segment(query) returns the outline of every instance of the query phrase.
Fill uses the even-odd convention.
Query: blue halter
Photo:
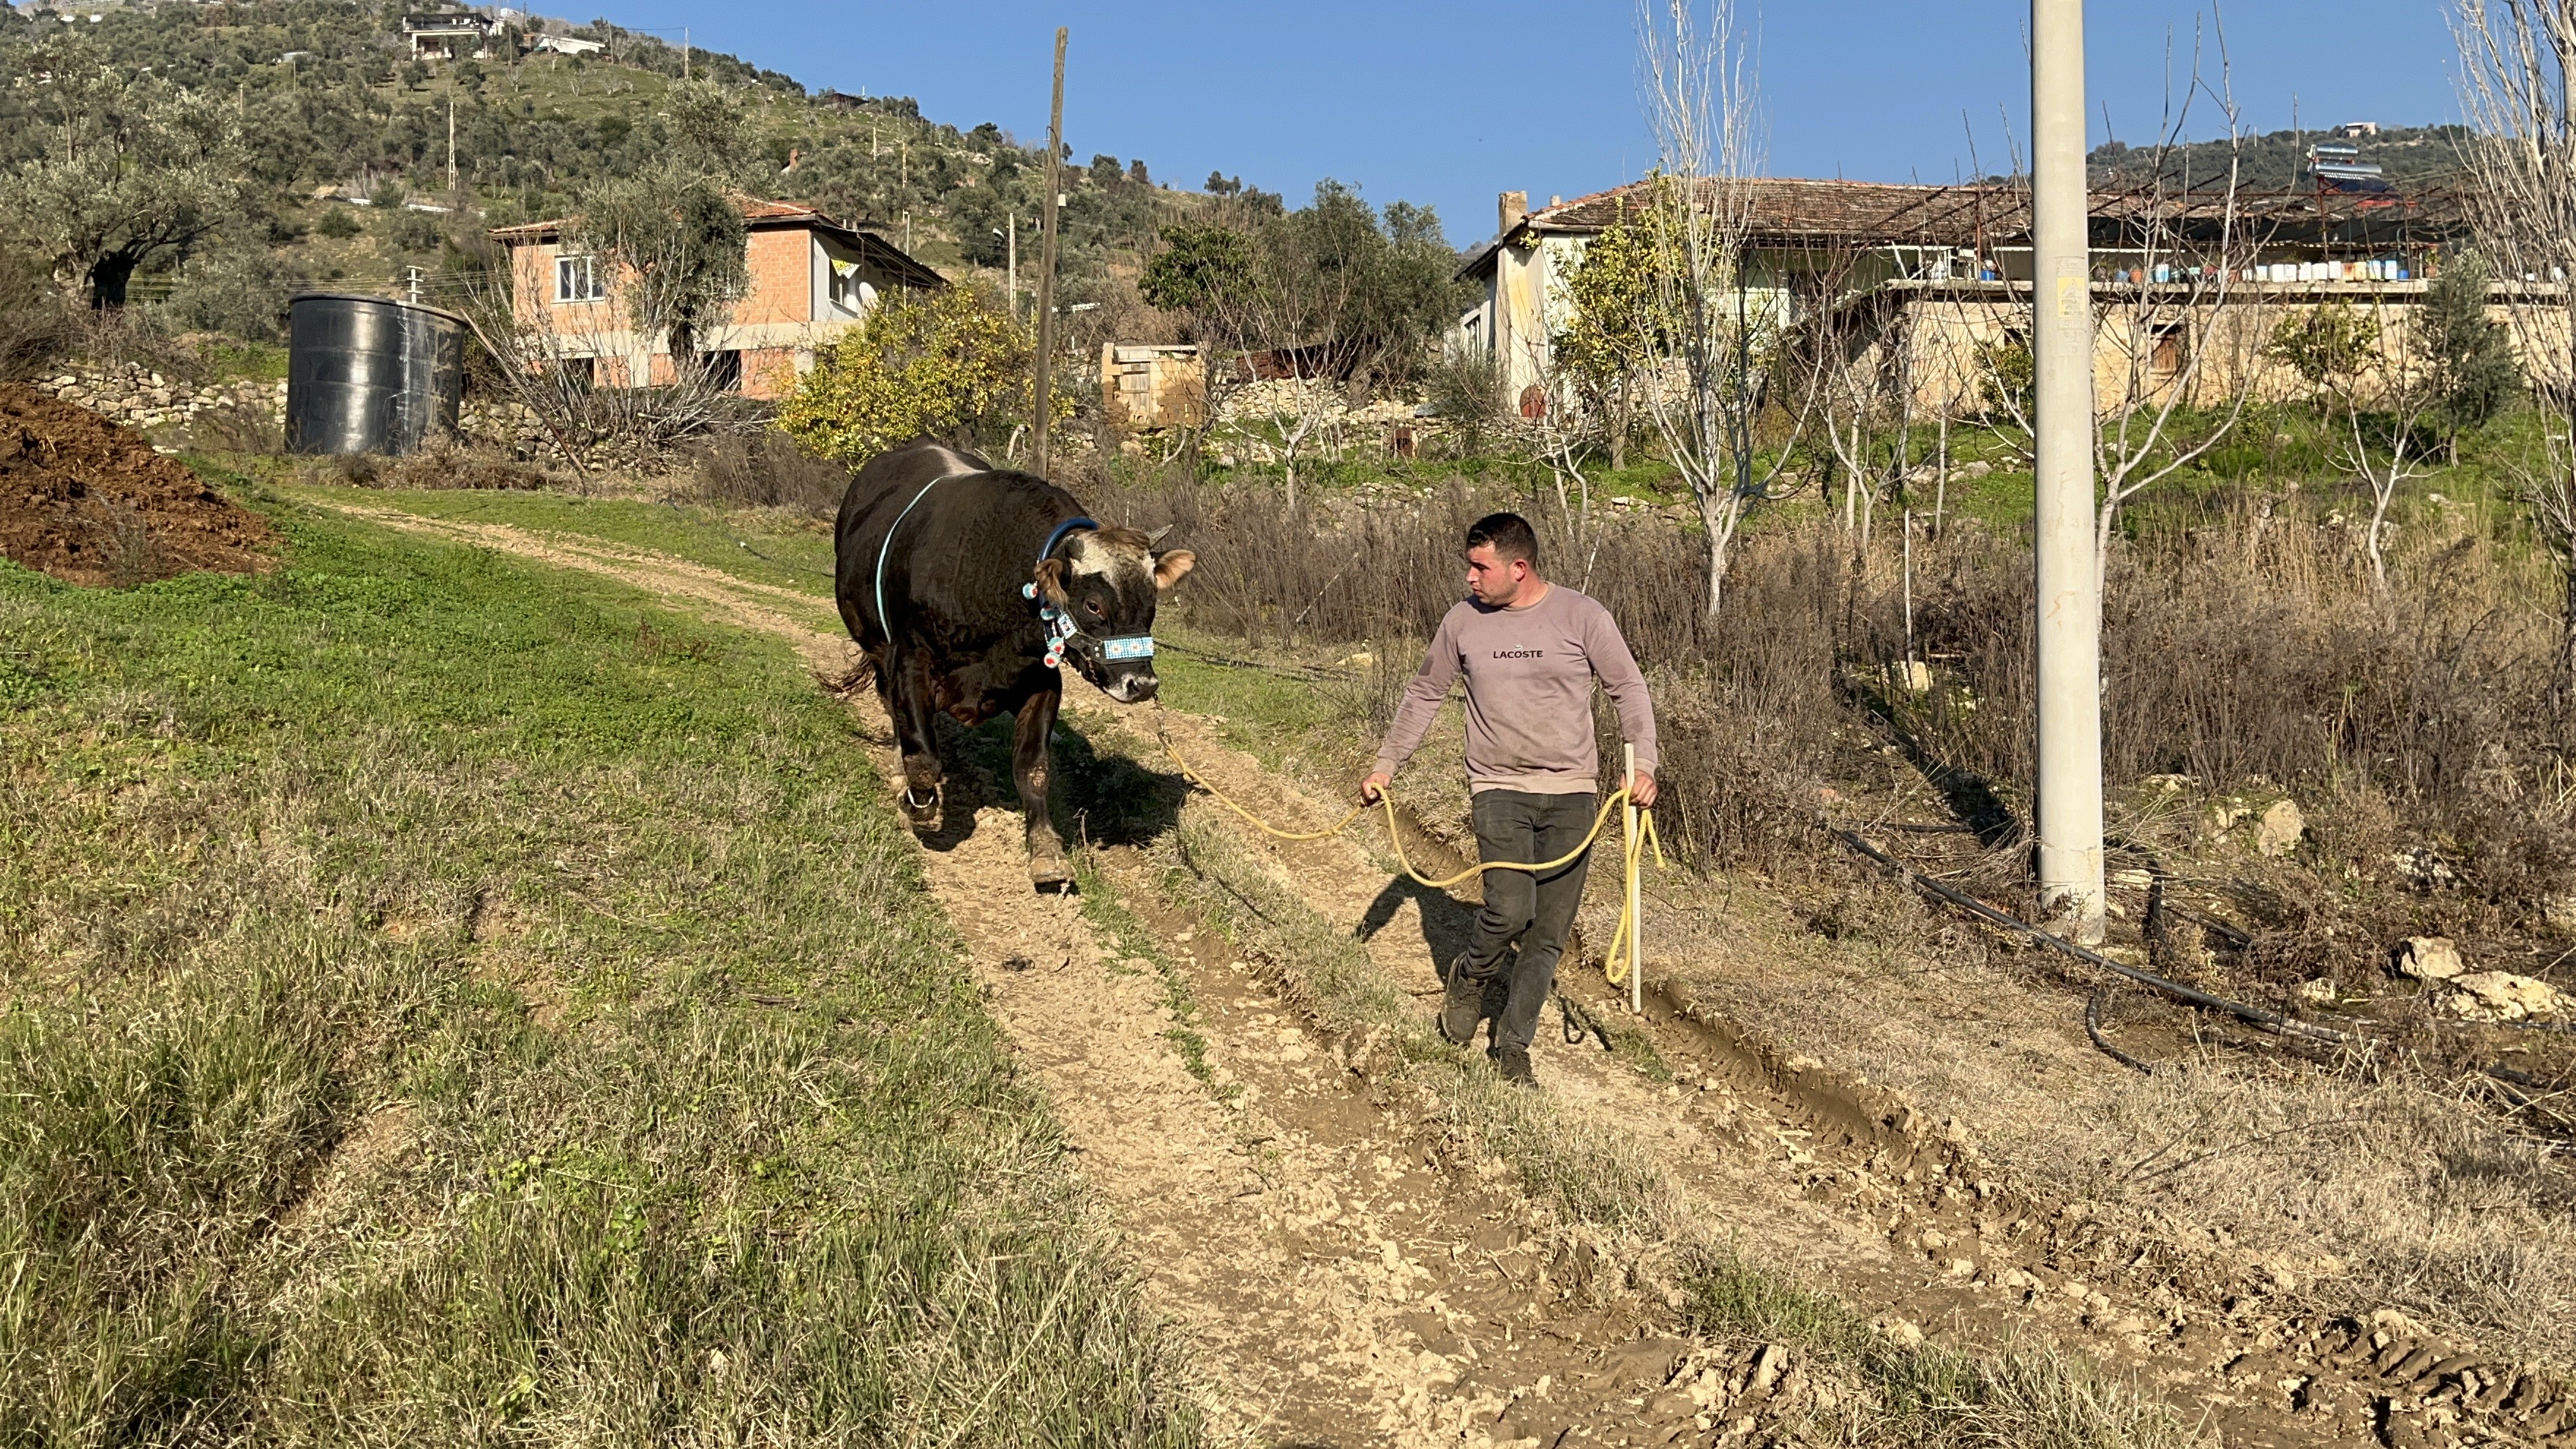
[[[1094,638],[1083,633],[1068,614],[1040,601],[1039,618],[1048,625],[1045,662],[1048,667],[1058,667],[1065,652],[1077,638],[1091,641],[1104,662],[1118,662],[1152,658],[1155,651],[1151,634]],[[1036,559],[1042,568],[1068,533],[1079,528],[1099,529],[1096,520],[1078,515],[1055,526]],[[1023,598],[1038,601],[1038,588],[1034,581],[1023,585]]]

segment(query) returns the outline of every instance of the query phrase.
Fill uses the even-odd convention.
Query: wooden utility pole
[[[455,130],[455,108],[453,90],[453,80],[451,74],[451,89],[448,101],[447,129],[448,171],[449,190],[452,202],[459,190]]]
[[[1006,295],[1009,314],[1015,325],[1018,319],[1017,300],[1016,230],[1016,213],[1012,213],[1009,218],[1007,238],[1006,267]]]
[[[1055,332],[1055,289],[1062,151],[1061,131],[1065,60],[1069,29],[1060,27],[1056,34],[1053,85],[1048,142],[1038,294],[1038,334],[1033,383],[1032,470],[1042,477],[1048,469],[1051,414],[1051,366]]]
[[[2094,472],[2093,333],[2086,168],[2082,0],[2032,0],[2034,393],[2038,875],[2042,913],[2080,943],[2100,943],[2105,929],[2098,585]]]

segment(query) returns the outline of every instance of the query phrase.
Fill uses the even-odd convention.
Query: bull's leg
[[[942,776],[932,718],[933,690],[926,657],[916,651],[889,651],[891,667],[881,672],[880,679],[889,682],[886,694],[904,772],[904,788],[898,800],[907,820],[916,830],[933,828],[941,817]]]
[[[1026,838],[1033,881],[1039,888],[1063,887],[1073,879],[1061,839],[1052,825],[1049,806],[1050,775],[1049,743],[1062,699],[1060,689],[1051,688],[1031,695],[1017,710],[1013,767],[1014,780],[1026,820]]]

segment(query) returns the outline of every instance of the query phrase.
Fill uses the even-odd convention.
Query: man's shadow
[[[1373,899],[1353,933],[1358,940],[1366,942],[1395,921],[1405,901],[1415,902],[1425,948],[1444,989],[1452,968],[1461,963],[1473,940],[1478,910],[1445,892],[1425,886],[1399,873]],[[1479,1021],[1499,1016],[1506,1002],[1512,963],[1508,955],[1484,986]]]

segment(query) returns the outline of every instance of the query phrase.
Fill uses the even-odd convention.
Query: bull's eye
[[[1085,610],[1095,619],[1105,619],[1105,611],[1099,601],[1095,599],[1085,600]]]

